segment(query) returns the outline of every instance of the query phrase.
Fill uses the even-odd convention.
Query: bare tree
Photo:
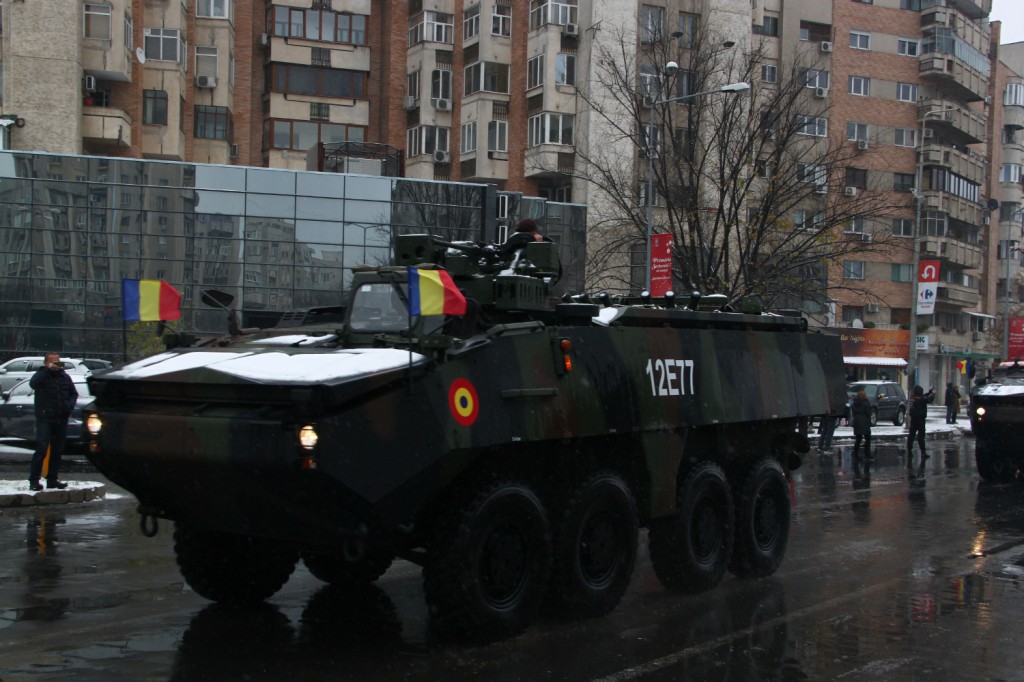
[[[677,44],[678,35],[640,42],[634,32],[622,29],[611,39],[596,40],[588,84],[580,88],[581,100],[600,144],[576,144],[577,176],[596,189],[601,198],[592,200],[587,288],[636,293],[642,285],[648,235],[646,196],[648,167],[652,167],[653,231],[672,233],[673,279],[676,290],[723,293],[733,302],[754,296],[767,307],[827,305],[832,288],[857,289],[857,278],[842,278],[842,262],[894,249],[891,217],[910,206],[910,195],[893,194],[892,177],[867,173],[865,161],[873,152],[870,141],[847,140],[846,130],[828,130],[828,98],[816,85],[828,76],[794,54],[774,83],[761,79],[765,55],[758,47],[744,51],[732,47],[709,27]],[[698,95],[734,83],[750,83],[748,92]],[[670,61],[677,62],[679,70],[662,68]]]

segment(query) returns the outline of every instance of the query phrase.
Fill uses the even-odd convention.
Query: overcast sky
[[[993,7],[990,17],[993,21],[997,20],[1002,21],[1002,34],[1001,43],[1007,43],[1024,41],[1024,0],[993,0]]]

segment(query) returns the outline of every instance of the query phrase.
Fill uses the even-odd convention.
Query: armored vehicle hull
[[[525,628],[542,605],[589,617],[614,609],[630,580],[640,527],[649,528],[652,564],[664,585],[691,592],[713,587],[729,569],[743,577],[774,573],[784,556],[791,508],[787,475],[807,450],[806,419],[840,411],[846,396],[839,339],[808,331],[803,319],[653,306],[564,304],[546,312],[497,314],[459,339],[415,328],[428,318],[406,319],[409,329],[365,335],[357,292],[347,327],[273,330],[201,348],[175,349],[91,379],[96,405],[89,457],[107,477],[137,495],[143,515],[175,520],[178,563],[193,588],[213,600],[242,602],[269,597],[284,583],[300,555],[313,573],[331,583],[376,580],[395,555],[423,564],[426,597],[437,625],[464,635],[505,636]],[[379,293],[379,279],[404,285],[403,273],[382,270],[360,274],[353,286]]]
[[[976,461],[978,472],[984,479],[996,482],[1004,482],[1016,479],[1024,468],[1024,456],[1017,441],[1024,426],[1024,368],[1014,363],[1006,363],[997,368],[991,381],[973,392],[971,396],[969,415],[973,432],[976,438]]]

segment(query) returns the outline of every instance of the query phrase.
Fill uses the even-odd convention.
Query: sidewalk
[[[945,424],[946,407],[942,405],[929,405],[926,423],[926,435],[927,439],[938,438],[952,438],[971,433],[970,422],[966,414],[966,408],[962,408],[957,417],[957,424]],[[882,442],[886,441],[905,440],[908,434],[908,428],[906,423],[902,426],[894,426],[891,421],[884,422],[880,421],[871,430],[872,441]],[[853,431],[851,426],[841,426],[834,431],[833,442],[845,442],[853,440]],[[812,448],[817,445],[818,430],[816,426],[810,435],[812,443]]]

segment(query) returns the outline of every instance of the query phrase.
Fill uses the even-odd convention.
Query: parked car
[[[902,386],[896,382],[879,380],[872,381],[868,380],[848,384],[847,418],[849,422],[851,415],[850,408],[853,397],[860,391],[864,391],[871,405],[871,426],[876,425],[879,420],[891,421],[894,425],[899,426],[904,423],[907,411],[907,398]]]
[[[100,359],[90,358],[85,358],[80,362],[92,371],[96,371],[109,369],[113,367],[113,363],[109,361]]]
[[[11,391],[3,393],[0,405],[0,436],[13,437],[31,442],[35,442],[35,430],[34,391],[27,379],[16,385]],[[83,443],[82,413],[84,408],[92,402],[93,397],[90,393],[85,374],[70,374],[79,396],[68,422],[67,446],[72,447]]]
[[[44,356],[17,357],[0,365],[0,392],[6,392],[11,390],[22,380],[30,378],[44,363]],[[92,370],[84,364],[83,359],[65,358],[62,362],[67,373],[74,374],[88,375]]]

